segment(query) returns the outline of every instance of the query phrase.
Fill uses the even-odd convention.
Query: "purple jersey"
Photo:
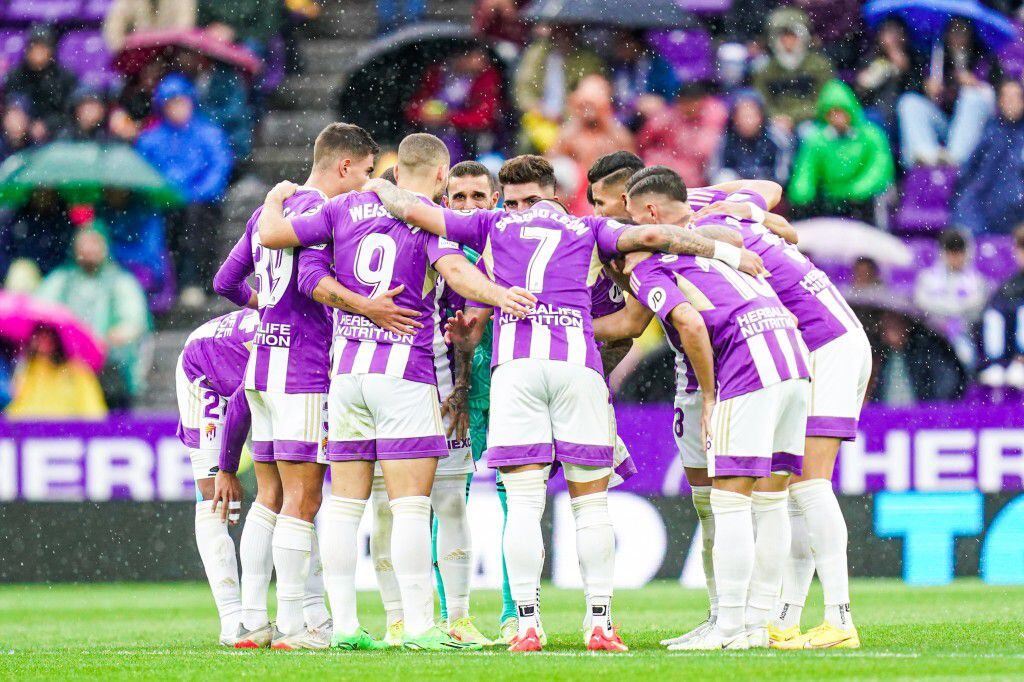
[[[591,314],[593,318],[603,317],[617,312],[625,307],[625,297],[620,287],[602,269],[591,289]]]
[[[593,337],[590,290],[602,268],[601,258],[617,257],[616,243],[623,224],[610,219],[598,217],[578,217],[567,214],[549,203],[542,202],[525,211],[510,213],[502,211],[446,212],[447,236],[481,253],[489,274],[498,284],[506,287],[520,286],[535,294],[538,300],[535,310],[523,320],[495,311],[492,366],[523,358],[537,358],[563,361],[590,367],[603,376],[601,360]]]
[[[250,353],[250,345],[259,324],[259,315],[255,310],[243,309],[213,319],[200,326],[189,336],[183,349],[181,359],[183,372],[191,383],[201,378],[210,388],[223,397],[231,396],[241,383]]]
[[[329,359],[331,318],[328,309],[303,293],[298,284],[298,262],[301,250],[292,248],[273,250],[261,246],[258,231],[258,219],[262,212],[261,205],[247,223],[245,232],[232,249],[222,269],[231,273],[230,279],[235,280],[255,271],[260,324],[254,339],[245,377],[245,389],[292,393],[326,393],[329,383]],[[300,188],[284,202],[285,217],[316,213],[327,199],[320,190]]]
[[[860,322],[839,291],[831,282],[826,273],[819,269],[793,245],[789,244],[759,223],[718,215],[702,219],[695,226],[720,225],[738,230],[742,236],[744,247],[758,254],[771,275],[768,281],[784,305],[797,317],[798,327],[809,350],[813,351],[852,330],[861,328]],[[723,199],[734,202],[750,202],[766,210],[764,198],[752,192],[743,191],[726,196],[721,192],[713,200]]]
[[[667,329],[674,330],[668,315],[680,304],[689,303],[701,314],[707,327],[714,352],[719,401],[758,390],[789,379],[809,378],[807,352],[792,316],[763,279],[751,277],[715,260],[687,255],[662,255],[649,258],[636,266],[631,275],[631,287],[637,298],[659,316]],[[683,350],[678,335],[673,332],[668,338],[677,349]]]
[[[372,298],[401,285],[406,287],[395,299],[396,305],[417,311],[424,326],[412,335],[401,335],[386,331],[364,316],[339,310],[335,314],[334,344],[332,354],[335,374],[356,374],[377,373],[435,385],[434,350],[439,314],[435,298],[437,273],[432,266],[439,258],[456,254],[464,258],[458,245],[413,228],[391,216],[373,192],[353,192],[331,199],[316,213],[302,215],[292,219],[294,230],[303,246],[332,244],[335,275],[339,282],[355,293]]]

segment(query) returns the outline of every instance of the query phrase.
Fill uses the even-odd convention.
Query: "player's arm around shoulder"
[[[393,184],[381,178],[375,178],[367,182],[363,187],[363,191],[374,192],[390,215],[408,224],[440,237],[447,237],[447,233],[444,210],[437,206],[425,203],[416,195]]]
[[[301,245],[299,239],[290,221],[284,215],[284,201],[293,195],[299,186],[289,181],[282,181],[273,187],[266,196],[257,225],[261,245],[270,249],[279,249],[292,247]]]
[[[620,232],[616,245],[620,253],[628,253],[636,251],[660,252],[677,255],[690,255],[721,260],[733,268],[754,276],[762,274],[766,271],[760,257],[754,253],[726,242],[708,238],[694,230],[687,229],[674,225],[654,224],[656,225],[630,226]]]
[[[449,253],[442,256],[434,262],[434,267],[452,289],[464,298],[500,308],[502,312],[512,314],[520,318],[526,317],[536,304],[536,296],[522,288],[517,286],[506,288],[498,285],[488,278],[461,253]]]

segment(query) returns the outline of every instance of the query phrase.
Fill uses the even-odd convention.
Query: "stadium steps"
[[[302,145],[308,149],[320,131],[335,118],[330,110],[304,110],[295,110],[270,111],[263,121],[262,137],[264,145],[271,147]]]
[[[185,329],[156,332],[153,337],[153,359],[148,378],[147,390],[136,401],[135,409],[147,411],[172,412],[176,411],[176,398],[174,388],[174,377],[176,362],[190,331]]]

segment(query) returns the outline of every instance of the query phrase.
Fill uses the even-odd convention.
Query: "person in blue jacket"
[[[136,144],[139,152],[163,174],[183,195],[186,206],[167,214],[168,235],[182,290],[181,303],[199,308],[204,305],[216,264],[215,235],[220,216],[220,203],[225,193],[234,163],[229,142],[222,129],[197,111],[195,87],[184,75],[173,73],[163,78],[154,91],[153,100],[159,121],[140,135]]]

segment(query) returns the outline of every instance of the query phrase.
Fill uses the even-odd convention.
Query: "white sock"
[[[822,479],[814,479],[794,484],[791,488],[791,494],[803,512],[806,522],[810,547],[813,555],[816,570],[823,589],[825,609],[825,621],[838,628],[849,629],[853,627],[850,605],[847,553],[848,534],[846,524],[830,481]]]
[[[325,514],[322,524],[322,557],[325,581],[334,622],[334,632],[346,635],[355,633],[359,628],[356,599],[355,578],[357,555],[358,531],[367,500],[332,496],[327,501]]]
[[[325,590],[323,568],[319,548],[319,538],[314,534],[311,550],[310,566],[303,603],[303,619],[308,626],[316,628],[324,624],[331,616],[326,607],[324,594]]]
[[[520,631],[524,632],[530,628],[539,628],[539,585],[544,559],[544,549],[541,528],[541,518],[545,507],[548,472],[547,468],[510,473],[501,473],[506,490],[507,513],[503,539],[503,547],[512,598],[517,604]]]
[[[775,626],[783,630],[800,625],[802,613],[809,587],[815,571],[814,560],[810,547],[805,517],[791,493],[789,503],[789,510],[791,530],[791,547],[788,559],[783,566],[783,576],[781,596],[775,619]]]
[[[371,499],[374,522],[370,538],[370,552],[384,609],[385,609],[388,627],[403,619],[401,593],[395,575],[391,557],[392,517],[388,496],[384,488],[375,488],[371,494]]]
[[[242,618],[242,609],[239,591],[239,582],[236,555],[234,543],[228,531],[227,524],[221,521],[220,516],[212,511],[212,501],[204,501],[196,504],[195,513],[195,529],[196,541],[221,622],[222,634],[234,635]]]
[[[473,566],[472,541],[466,507],[466,488],[465,477],[435,479],[431,495],[431,504],[437,519],[436,551],[438,568],[444,588],[449,623],[468,616],[470,603],[470,583]]]
[[[241,536],[239,551],[242,571],[241,578],[241,599],[244,610],[244,627],[248,630],[256,630],[266,625],[269,621],[267,607],[268,591],[273,568],[272,540],[277,519],[277,514],[262,504],[254,502],[247,513]]]
[[[717,617],[718,603],[718,597],[715,582],[713,558],[713,550],[715,534],[715,523],[710,500],[711,486],[691,486],[691,493],[692,502],[698,516],[702,537],[702,544],[701,553],[704,572],[709,599],[709,619],[713,621]]]
[[[294,517],[279,515],[273,537],[273,552],[274,564],[277,580],[277,607],[276,622],[277,628],[283,635],[291,635],[300,632],[304,625],[302,607],[310,565],[310,560],[314,535],[313,524]]]
[[[755,527],[755,562],[749,589],[745,622],[747,628],[762,628],[768,625],[781,588],[783,568],[790,551],[790,521],[788,511],[788,495],[787,491],[773,492],[754,491],[751,498]]]
[[[717,626],[726,636],[738,635],[744,628],[744,615],[747,594],[754,564],[754,542],[751,498],[739,493],[716,489],[712,489],[710,497],[716,528],[713,556],[716,583],[719,599]]]
[[[430,519],[430,498],[426,496],[407,496],[390,501],[393,518],[392,539],[392,563],[401,592],[406,634],[414,637],[422,634],[434,625],[433,591]]]
[[[609,634],[611,630],[610,605],[613,589],[615,554],[615,535],[608,507],[608,496],[606,490],[573,498],[571,504],[576,526],[576,543],[581,571],[587,596],[589,624],[587,630],[599,625]]]

